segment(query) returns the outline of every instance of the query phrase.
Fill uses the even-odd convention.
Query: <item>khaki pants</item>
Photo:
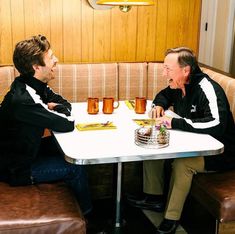
[[[170,181],[169,189],[166,207],[165,214],[165,218],[175,220],[179,220],[182,212],[183,207],[191,186],[193,175],[199,172],[205,172],[204,165],[204,157],[194,157],[192,158],[184,158],[174,159],[172,166],[172,173]],[[150,194],[157,194],[155,195],[163,194],[164,182],[164,172],[163,168],[164,164],[164,160],[152,160],[150,161],[144,161],[143,174],[144,181],[143,186],[143,192]]]

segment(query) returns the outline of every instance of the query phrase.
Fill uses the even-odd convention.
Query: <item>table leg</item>
[[[115,227],[121,227],[122,223],[121,216],[121,190],[122,174],[122,162],[118,162],[117,173],[117,182],[116,199],[116,210],[115,223]]]

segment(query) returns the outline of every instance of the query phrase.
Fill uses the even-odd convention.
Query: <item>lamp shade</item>
[[[116,6],[106,5],[101,5],[96,3],[97,0],[88,0],[89,3],[92,8],[96,10],[107,10],[112,8]]]
[[[137,5],[135,6],[142,5],[154,5],[154,0],[99,0],[95,3],[103,5],[109,5],[118,6],[122,5],[131,6]]]

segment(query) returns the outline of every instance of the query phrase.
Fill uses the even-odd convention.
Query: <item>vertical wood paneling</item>
[[[138,7],[138,14],[137,21],[138,19],[137,32],[137,47],[136,52],[137,50],[136,59],[138,61],[145,60],[150,60],[155,57],[156,39],[156,29],[157,31],[156,24],[157,4],[154,6],[150,6]]]
[[[183,39],[183,38],[188,36],[188,26],[189,28],[188,22],[189,2],[190,0],[168,0],[168,11],[167,32],[167,46],[168,48],[177,46],[181,46],[185,45]]]
[[[14,50],[14,48],[16,43],[25,38],[25,32],[24,13],[24,0],[11,0],[11,19],[12,23],[11,28],[12,26],[12,46]]]
[[[199,28],[201,4],[201,0],[155,0],[155,6],[135,6],[127,13],[121,12],[118,7],[106,10],[95,10],[88,4],[87,0],[39,0],[35,1],[29,0],[0,0],[0,64],[12,64],[12,54],[14,46],[18,41],[36,34],[43,34],[47,36],[50,41],[55,54],[59,58],[60,62],[71,63],[88,62],[131,61],[159,61],[163,60],[165,50],[170,47],[183,46],[190,46],[197,54],[198,50]]]
[[[63,0],[63,34],[60,36],[63,37],[63,53],[64,57],[63,62],[68,62],[68,63],[80,61],[82,60],[82,50],[81,29],[81,21],[82,23],[81,14],[82,10],[81,9],[81,0]]]
[[[168,1],[170,0],[158,0],[157,3],[157,13],[156,24],[157,29],[155,41],[156,41],[155,52],[155,57],[154,57],[156,61],[162,61],[164,58],[164,53],[167,48],[167,36],[168,36],[167,32],[168,28],[167,29],[168,21]]]
[[[0,0],[0,63],[3,64],[8,64],[12,63],[12,40],[11,21],[11,8],[10,1],[8,0]]]
[[[129,12],[125,13],[121,12],[118,7],[113,8],[112,11],[112,15],[111,40],[111,60],[114,61],[135,61],[136,50],[136,46],[137,24],[137,7],[134,6]]]
[[[197,20],[201,18],[201,0],[196,0],[194,1],[190,1],[188,19],[188,25],[189,25],[188,29],[188,33],[187,37],[184,37],[185,43],[187,45],[190,47],[198,54],[199,42],[200,20]]]
[[[51,20],[50,19],[51,24],[50,26],[51,30],[50,35],[51,40],[50,41],[54,54],[56,55],[59,60],[59,62],[63,62],[64,61],[63,46],[63,17],[61,17],[63,14],[63,0],[51,0],[50,12],[50,16]]]
[[[110,61],[111,57],[110,50],[111,52],[111,11],[109,10],[99,11],[101,10],[95,10],[94,13],[94,62],[104,61]]]
[[[87,1],[82,1],[82,58],[82,62],[93,62],[94,42],[94,27],[93,29],[94,21],[94,10],[92,9]]]
[[[51,30],[50,25],[51,24],[50,19],[50,1],[46,0],[38,0],[35,2],[31,0],[24,0],[24,9],[25,27],[25,31],[26,37],[31,37],[29,36],[41,34],[44,35],[50,40],[50,34]]]

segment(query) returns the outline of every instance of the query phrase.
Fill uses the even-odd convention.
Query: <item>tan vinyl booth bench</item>
[[[56,71],[56,79],[52,80],[49,85],[57,92],[62,95],[71,102],[77,102],[86,101],[88,97],[97,97],[101,100],[104,96],[110,96],[120,100],[133,99],[137,96],[144,96],[151,101],[157,92],[167,86],[167,81],[162,75],[162,63],[153,62],[149,63],[144,62],[142,63],[111,63],[89,64],[58,64]],[[41,225],[54,231],[47,233],[56,233],[53,228],[63,228],[68,223],[66,230],[59,233],[75,233],[73,228],[77,228],[77,233],[85,233],[85,224],[79,209],[79,205],[74,199],[71,193],[63,184],[37,185],[22,187],[12,187],[0,182],[0,233],[15,233],[6,231],[11,228],[22,230],[22,232],[33,227],[39,229],[34,233],[40,233]],[[204,174],[199,174],[194,177],[191,191],[191,195],[207,209],[217,221],[217,233],[235,233],[235,170],[231,172]],[[114,171],[112,164],[86,165],[93,199],[106,198],[112,196]],[[142,162],[124,163],[123,174],[123,192],[129,192],[134,193],[142,190]],[[208,68],[203,68],[203,70],[219,83],[221,84],[229,100],[233,115],[235,118],[235,80],[221,73],[216,72]],[[14,68],[10,66],[0,67],[0,101],[8,89],[12,81],[17,74]],[[54,210],[59,213],[51,213],[50,205],[54,205]],[[14,199],[19,196],[23,199]]]

